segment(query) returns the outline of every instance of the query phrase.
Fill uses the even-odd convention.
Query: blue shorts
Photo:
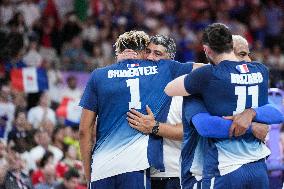
[[[211,188],[216,189],[269,189],[269,184],[267,168],[264,160],[263,159],[256,162],[249,163],[242,166],[238,169],[232,172],[225,175],[212,178],[203,178],[202,181],[202,188],[207,189]]]
[[[150,172],[145,170],[140,170],[142,171],[137,171],[125,173],[110,177],[96,181],[90,183],[90,189],[151,189],[150,178]]]

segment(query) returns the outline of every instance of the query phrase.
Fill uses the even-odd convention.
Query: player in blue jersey
[[[268,76],[268,72],[264,65],[255,62],[251,63],[243,61],[239,62],[233,51],[232,36],[228,28],[222,24],[213,24],[206,29],[203,36],[204,48],[205,53],[212,65],[205,66],[189,74],[185,77],[181,77],[170,83],[166,89],[166,93],[170,95],[181,95],[196,94],[201,96],[208,110],[211,114],[220,116],[225,115],[232,115],[241,112],[246,108],[262,106],[267,104]],[[240,138],[234,138],[231,140],[221,139],[208,139],[206,145],[206,152],[203,163],[203,180],[202,187],[209,188],[268,188],[268,181],[266,167],[263,159],[270,153],[267,147],[257,139],[250,135],[245,135]],[[235,136],[243,135],[251,124],[250,122],[239,127],[233,126],[230,133]],[[251,115],[251,120],[254,118],[255,112],[250,109]],[[238,119],[238,115],[234,118]]]
[[[158,120],[165,122],[166,120],[171,98],[164,93],[163,89],[169,81],[192,70],[193,64],[182,64],[174,61],[164,60],[157,62],[141,60],[128,60],[121,61],[110,66],[93,71],[83,94],[80,104],[83,108],[80,126],[80,148],[82,156],[87,180],[90,181],[90,188],[97,189],[110,189],[149,188],[149,175],[146,174],[146,169],[151,166],[163,171],[162,145],[161,140],[158,136],[145,135],[130,127],[126,118],[126,113],[132,108],[139,109],[142,113],[146,113],[146,105],[150,106],[154,114]],[[121,52],[125,49],[131,49],[138,53],[140,59],[144,59],[145,49],[149,41],[148,35],[141,31],[131,31],[125,33],[119,37],[115,45],[117,54]],[[94,130],[95,137],[92,135]]]
[[[175,182],[176,178],[170,177],[170,178],[165,175],[175,175],[173,167],[179,167],[177,162],[179,158],[175,154],[177,147],[170,147],[170,141],[174,144],[178,143],[169,139],[180,140],[183,133],[181,129],[182,125],[180,124],[181,110],[181,106],[176,106],[182,103],[182,99],[178,99],[181,97],[174,97],[171,106],[168,116],[168,123],[160,123],[158,127],[159,128],[158,135],[164,137],[164,160],[166,168],[166,172],[151,174],[152,187],[164,189],[169,188],[179,188],[180,186]],[[151,38],[149,46],[147,48],[148,54],[147,58],[151,60],[168,59],[171,57],[172,52],[171,47],[167,47],[167,40],[158,40],[159,36]],[[131,110],[132,114],[131,113],[132,123],[139,122],[138,126],[130,123],[132,127],[144,133],[149,134],[151,133],[156,122],[154,117],[149,108],[148,109],[150,113],[148,115],[144,115],[135,110]],[[200,179],[202,176],[202,168],[190,170],[191,166],[182,163],[182,182],[183,188],[192,188],[197,183],[196,179]],[[244,60],[248,59],[249,52],[248,45],[245,39],[240,36],[234,36],[234,51],[238,58]],[[199,128],[197,132],[201,132],[200,136],[207,136],[224,137],[228,138],[228,122],[224,122],[222,126],[226,124],[223,131],[218,135],[218,133],[210,131],[209,133]],[[255,124],[253,127],[254,135],[258,138],[263,140],[268,131],[268,127],[260,124]],[[186,141],[183,146],[189,145],[195,149],[195,146],[191,145],[199,136],[196,131],[191,134],[190,140]],[[135,58],[135,53],[127,51],[123,53],[122,58]],[[204,104],[193,108],[191,104],[192,112],[197,112],[201,108],[205,109]],[[189,152],[188,148],[184,147],[183,152],[185,158],[192,158],[195,156],[188,157]],[[211,118],[210,122],[218,120],[219,122],[221,118]],[[194,127],[188,127],[186,123],[185,132],[190,128],[196,130]],[[186,114],[188,119],[190,113]],[[220,122],[216,127],[216,128],[220,126]],[[175,122],[172,121],[174,117]],[[156,177],[160,175],[163,177]],[[193,136],[195,132],[196,136]],[[176,160],[173,160],[175,156]]]
[[[133,109],[128,113],[129,117],[129,124],[134,128],[146,134],[152,134],[157,135],[163,137],[163,154],[165,170],[163,173],[155,169],[151,169],[150,173],[151,179],[151,187],[154,189],[181,189],[179,177],[180,173],[179,159],[181,148],[181,142],[183,133],[182,130],[181,117],[182,97],[172,97],[171,103],[169,111],[167,117],[167,123],[160,123],[155,121],[155,119],[147,120],[135,119],[138,118],[142,118],[142,114],[136,110]],[[162,59],[174,59],[175,54],[176,50],[176,46],[174,40],[166,36],[160,35],[155,35],[150,38],[150,42],[146,49],[146,59],[154,61],[158,61]],[[132,59],[136,57],[135,53],[131,51],[127,50],[117,57],[120,59]],[[149,107],[147,107],[147,111],[150,113],[149,117],[154,118],[154,117]],[[138,125],[134,124],[138,122]]]
[[[165,171],[163,172],[157,171],[159,170],[152,169],[150,174],[151,178],[151,187],[155,189],[181,189],[179,176],[180,174],[179,158],[180,156],[182,135],[183,135],[181,121],[182,97],[172,97],[171,103],[169,111],[167,115],[167,123],[160,123],[155,121],[154,116],[149,107],[147,107],[147,111],[149,115],[145,115],[133,109],[128,113],[129,119],[129,124],[134,128],[145,134],[150,134],[157,135],[163,137],[163,160],[165,167]],[[150,38],[150,42],[146,49],[146,59],[154,61],[158,61],[162,59],[174,59],[176,48],[174,40],[166,36],[160,35],[155,35]],[[118,55],[118,59],[131,59],[136,58],[136,53],[130,50],[127,50],[122,53]],[[194,69],[202,64],[194,64]],[[151,119],[146,119],[147,116]]]

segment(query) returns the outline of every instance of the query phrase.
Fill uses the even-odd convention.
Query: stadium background
[[[270,87],[284,90],[284,11],[284,1],[278,0],[185,0],[181,1],[171,0],[66,0],[0,0],[0,133],[1,137],[0,150],[0,170],[9,169],[6,165],[14,160],[20,159],[19,155],[23,157],[18,168],[30,176],[34,185],[43,182],[44,178],[49,176],[52,182],[61,182],[68,167],[75,167],[81,175],[80,183],[84,184],[82,173],[82,167],[79,155],[75,152],[78,148],[78,124],[66,124],[67,117],[62,115],[56,111],[62,103],[64,97],[78,99],[91,71],[115,62],[115,57],[113,45],[117,37],[124,32],[135,29],[145,31],[150,35],[159,34],[168,35],[176,40],[177,48],[176,60],[183,62],[189,61],[206,62],[201,43],[202,30],[209,24],[213,22],[221,22],[229,26],[234,34],[242,35],[248,40],[252,58],[265,64],[270,70]],[[48,94],[51,102],[47,104],[55,114],[57,118],[54,122],[45,117],[38,123],[31,118],[27,121],[27,115],[32,107],[37,106],[41,93],[28,93],[16,91],[10,84],[11,79],[10,74],[12,68],[21,68],[26,66],[46,69],[49,85]],[[283,156],[284,133],[279,133],[280,127],[275,125],[275,130],[269,133],[274,140],[267,143],[277,147],[275,158],[271,160],[273,168],[281,168]],[[42,152],[43,159],[31,158],[33,162],[27,162],[27,154],[33,149],[43,144],[35,139],[45,137],[48,144],[57,147],[59,157]],[[271,181],[276,184],[282,181],[282,171],[271,171]],[[276,96],[272,97],[283,109],[282,91],[270,92]],[[49,161],[56,162],[56,167],[48,166]],[[22,125],[17,122],[17,118],[26,123]],[[4,176],[0,174],[0,186]],[[3,148],[7,143],[11,149]],[[20,112],[24,112],[24,116],[19,116]],[[54,160],[47,160],[51,155]],[[20,128],[16,132],[14,128]],[[12,134],[8,135],[8,129]],[[32,167],[35,171],[31,172]]]

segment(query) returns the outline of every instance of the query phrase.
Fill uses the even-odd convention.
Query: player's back
[[[207,109],[211,114],[220,116],[227,115],[231,115],[239,113],[248,108],[261,106],[267,104],[268,100],[268,71],[264,65],[254,62],[242,62],[222,61],[221,63],[215,66],[210,65],[205,68],[200,68],[207,70],[202,74],[207,73],[209,74],[204,75],[205,83],[201,93]],[[270,153],[267,147],[252,135],[245,135],[238,138],[225,140],[223,139],[209,139],[209,143],[205,154],[204,173],[205,177],[219,174],[223,175],[240,167],[241,165],[258,160],[265,157]]]
[[[209,66],[211,70],[211,74],[203,77],[208,77],[208,86],[204,90],[202,94],[205,103],[208,110],[211,114],[221,116],[234,114],[239,113],[248,108],[261,106],[267,104],[268,100],[268,71],[266,67],[262,64],[255,62],[243,62],[223,61],[216,66]]]
[[[93,98],[96,104],[94,108],[85,103],[83,107],[91,110],[97,113],[98,117],[97,124],[97,140],[95,148],[93,152],[93,157],[92,171],[97,174],[92,176],[92,180],[97,180],[122,173],[143,170],[149,167],[150,162],[152,155],[150,154],[153,149],[149,150],[152,146],[148,135],[145,135],[130,127],[127,120],[127,113],[130,108],[134,108],[143,113],[146,113],[145,106],[149,105],[156,117],[161,121],[166,121],[171,98],[168,97],[163,91],[166,84],[175,77],[192,70],[192,65],[185,70],[182,65],[173,61],[161,61],[157,62],[141,60],[127,60],[93,71],[90,82],[93,86],[91,92],[95,96],[85,96],[86,90],[82,98]],[[177,64],[184,69],[179,70]]]

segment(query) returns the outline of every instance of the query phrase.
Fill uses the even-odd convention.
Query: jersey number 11
[[[237,105],[236,109],[233,113],[233,115],[240,113],[246,109],[247,98],[249,94],[250,95],[252,100],[251,103],[251,108],[255,108],[258,107],[258,103],[259,89],[257,85],[256,86],[252,86],[248,87],[244,86],[236,86],[235,89],[235,95],[237,95]]]

